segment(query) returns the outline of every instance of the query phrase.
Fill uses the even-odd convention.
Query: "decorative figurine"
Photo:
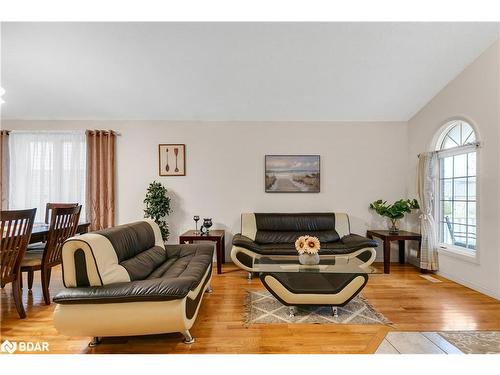
[[[200,229],[201,233],[201,235],[207,235],[208,237],[209,232],[209,228],[213,225],[212,223],[212,219],[210,218],[204,218],[203,221],[203,223]]]
[[[198,227],[197,229],[197,224],[200,219],[201,218],[197,215],[196,214],[193,218],[193,219],[195,222],[195,230],[194,234],[197,235],[199,234]]]

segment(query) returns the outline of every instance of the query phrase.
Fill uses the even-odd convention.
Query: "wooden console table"
[[[417,233],[409,232],[401,230],[396,234],[391,233],[387,230],[367,230],[367,237],[371,239],[375,237],[379,238],[383,241],[384,261],[384,273],[390,274],[390,258],[391,252],[390,245],[392,241],[398,241],[399,247],[399,263],[404,265],[405,261],[405,241],[410,240],[414,240],[419,242],[418,247],[420,252],[421,240],[421,235]]]
[[[216,242],[217,271],[217,275],[222,273],[222,264],[225,263],[225,230],[210,230],[208,235],[204,235],[198,234],[193,230],[189,230],[181,235],[179,238],[179,244],[188,243],[194,243],[194,241],[207,241]]]

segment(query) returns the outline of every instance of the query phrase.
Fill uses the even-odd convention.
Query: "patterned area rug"
[[[391,324],[391,322],[380,313],[363,297],[359,295],[343,307],[338,307],[338,316],[334,317],[330,306],[299,306],[294,316],[290,316],[288,306],[285,306],[273,297],[266,289],[262,291],[247,291],[245,306],[245,324],[287,324],[299,323],[332,324]]]
[[[469,354],[500,354],[500,331],[459,331],[455,332],[438,332],[441,336],[459,349],[464,353]]]

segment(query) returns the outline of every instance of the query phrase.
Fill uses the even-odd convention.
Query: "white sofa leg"
[[[181,333],[184,335],[184,341],[182,341],[186,344],[191,344],[195,342],[195,340],[190,333],[189,330],[186,330]]]
[[[247,276],[247,280],[252,280],[253,276],[252,272],[248,272]]]
[[[209,284],[206,289],[206,293],[211,293],[213,292],[213,288],[212,288],[211,284]]]
[[[101,344],[102,340],[100,337],[93,337],[89,343],[88,346],[91,347],[95,347],[100,344]]]

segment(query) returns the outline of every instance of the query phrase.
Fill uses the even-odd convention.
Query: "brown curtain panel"
[[[87,130],[86,134],[87,142],[87,177],[86,200],[86,214],[89,221],[91,230],[98,230],[113,226],[115,223],[115,153],[116,133],[109,130]]]
[[[0,187],[1,209],[3,210],[8,209],[9,181],[9,147],[8,143],[9,131],[7,130],[0,130],[0,155],[1,159],[0,170]]]

